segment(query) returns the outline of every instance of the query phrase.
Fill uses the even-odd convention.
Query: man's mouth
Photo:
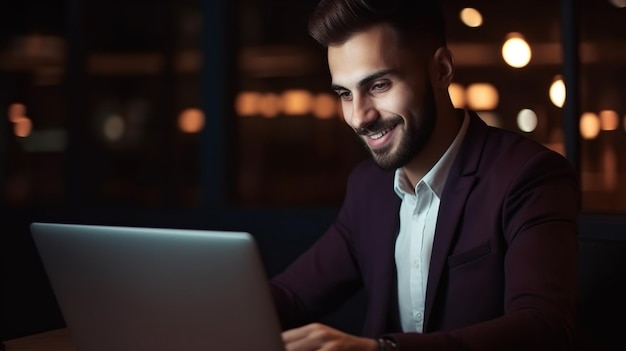
[[[396,125],[389,127],[377,132],[373,134],[368,135],[368,137],[374,140],[380,139],[382,137],[391,131],[395,126]]]
[[[372,124],[366,127],[362,128],[355,129],[356,133],[359,135],[370,138],[375,140],[380,138],[387,134],[394,129],[397,125],[401,123],[401,119],[397,118],[391,120],[383,121],[379,121]]]

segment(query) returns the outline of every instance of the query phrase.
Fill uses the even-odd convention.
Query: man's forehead
[[[342,44],[329,46],[328,51],[328,64],[333,84],[345,87],[353,87],[363,80],[382,71],[393,72],[403,71],[402,65],[413,65],[414,61],[407,57],[407,51],[396,46],[394,42],[387,37],[379,35],[382,33],[369,33],[358,33]]]

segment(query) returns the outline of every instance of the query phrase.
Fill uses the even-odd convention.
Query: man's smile
[[[374,128],[369,127],[367,131],[360,131],[359,133],[365,140],[369,148],[373,150],[378,149],[387,145],[391,140],[394,134],[394,131],[401,121],[396,120],[392,120],[394,121],[389,121],[378,126],[373,126]]]

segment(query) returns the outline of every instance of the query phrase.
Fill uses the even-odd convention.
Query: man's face
[[[431,86],[426,63],[398,46],[393,30],[386,25],[379,25],[355,34],[345,42],[328,48],[328,60],[333,88],[340,97],[345,121],[352,127],[371,153],[375,161],[384,169],[394,169],[403,166],[414,158],[423,148],[431,136],[436,122],[434,94]]]

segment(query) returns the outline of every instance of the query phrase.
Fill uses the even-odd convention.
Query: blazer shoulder
[[[370,186],[375,183],[386,183],[390,181],[393,183],[395,172],[394,170],[384,170],[378,166],[372,158],[368,157],[357,164],[351,172],[348,180],[349,186],[355,186],[359,187],[366,186]]]
[[[506,175],[513,176],[526,167],[542,171],[546,169],[556,169],[570,173],[574,172],[573,166],[566,157],[550,149],[538,142],[516,132],[486,125],[477,115],[472,115],[472,119],[464,141],[451,171],[452,175],[477,175],[482,178],[486,176],[497,176],[502,183]],[[537,163],[542,164],[539,168]]]
[[[490,127],[490,134],[493,136],[489,139],[492,145],[488,147],[493,153],[497,153],[510,160],[515,160],[519,161],[532,159],[538,157],[547,158],[559,165],[569,167],[573,167],[567,158],[563,155],[553,150],[538,142],[518,133],[513,131]]]
[[[371,157],[369,157],[358,163],[353,169],[348,179],[345,202],[353,204],[358,203],[362,205],[368,201],[376,203],[387,203],[395,201],[397,197],[393,186],[394,182],[395,170],[385,170],[379,167]]]

